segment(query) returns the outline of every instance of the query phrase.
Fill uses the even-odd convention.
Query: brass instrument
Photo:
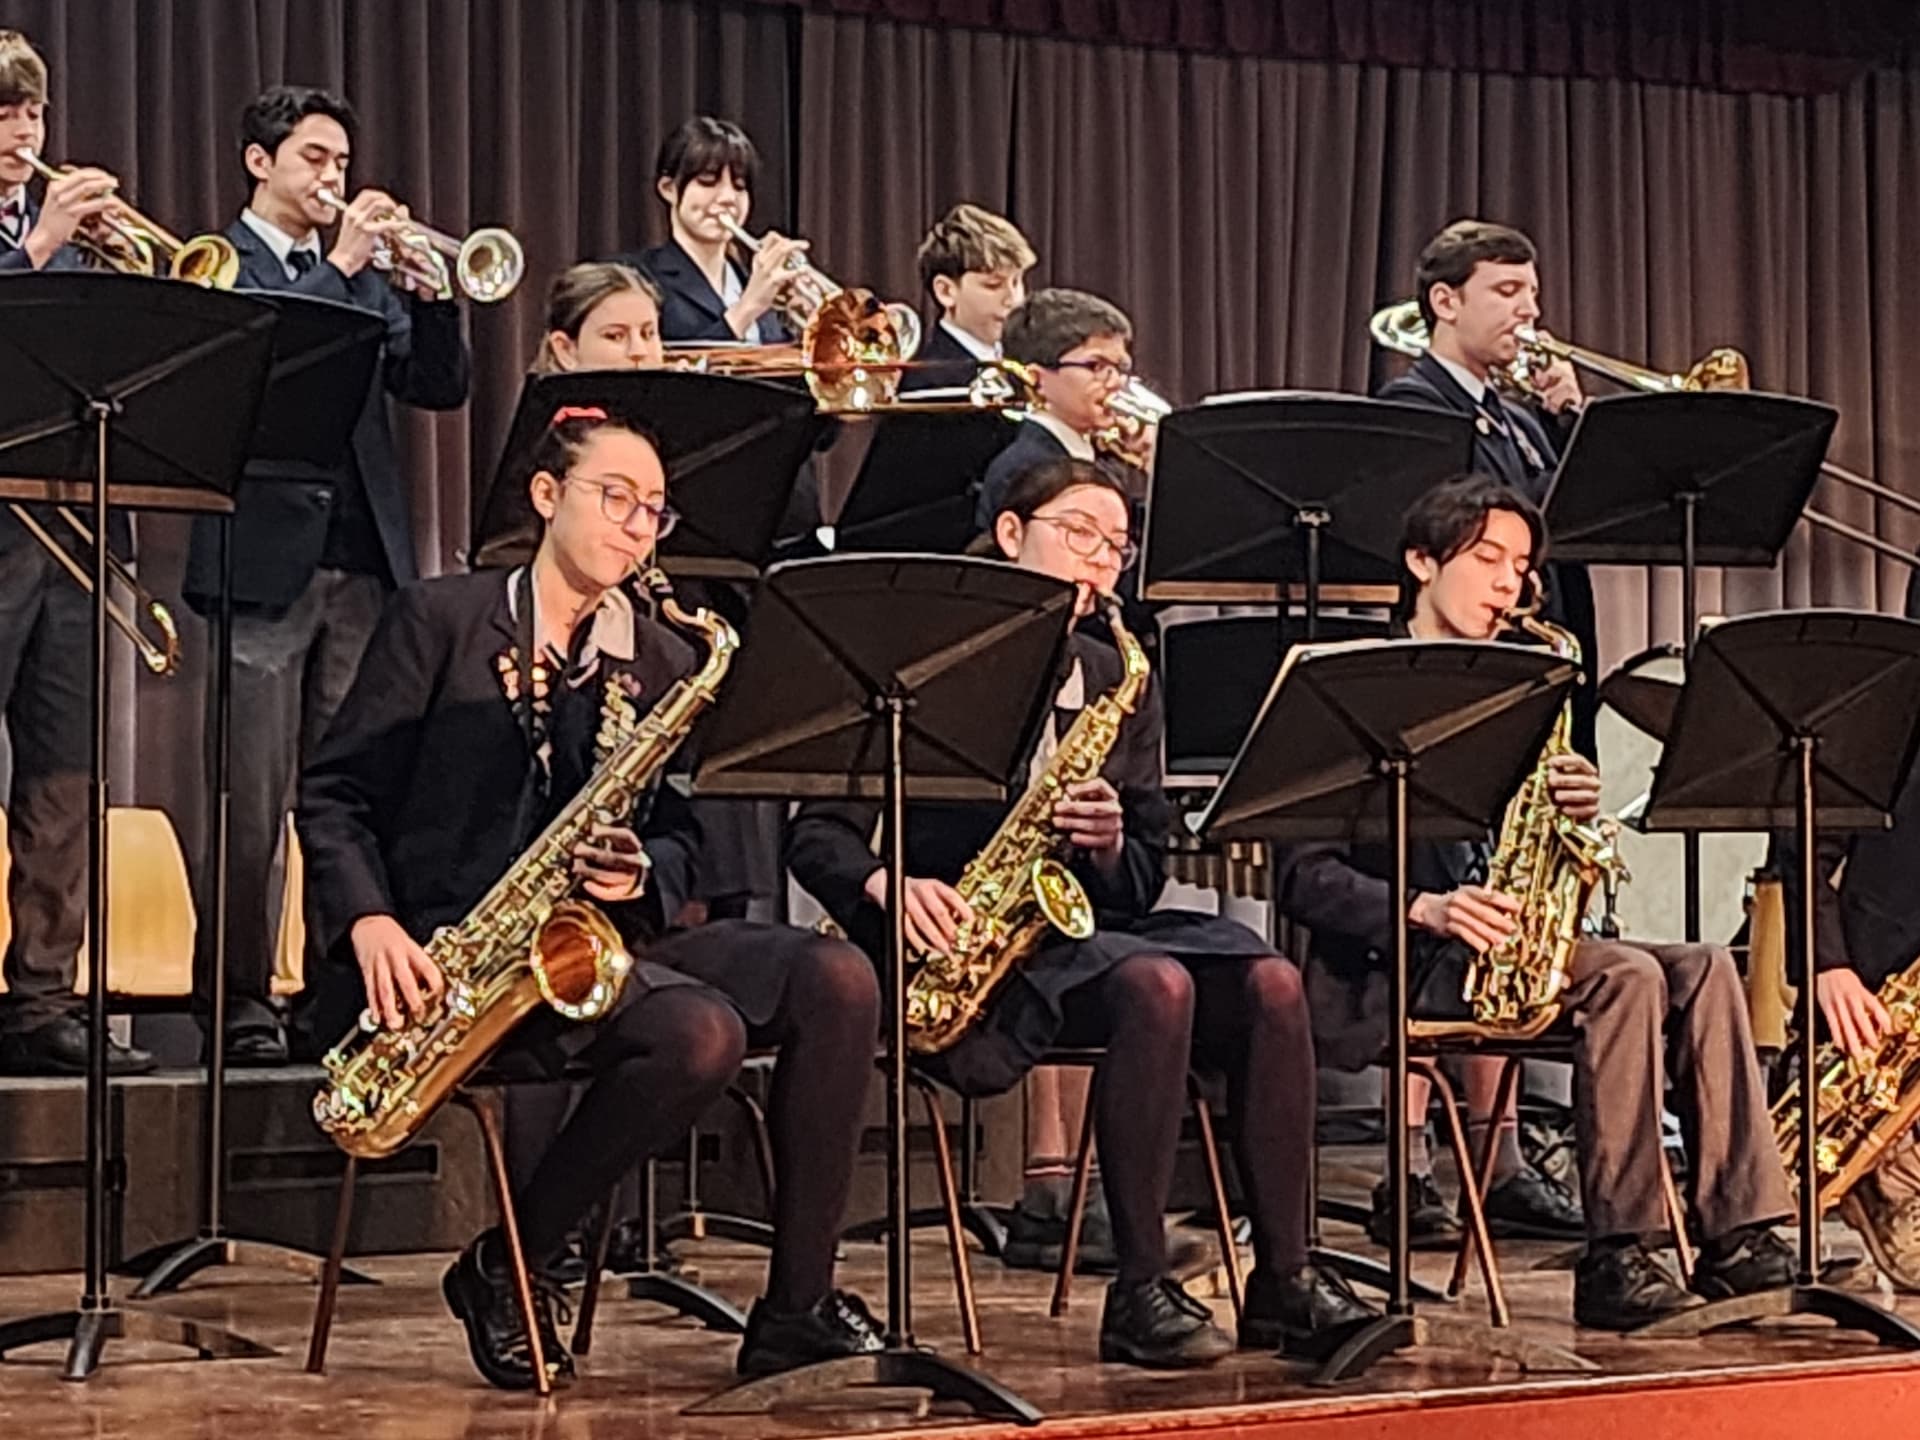
[[[1499,946],[1471,957],[1461,997],[1472,1007],[1477,1023],[1524,1035],[1537,1034],[1557,1017],[1557,1001],[1566,983],[1570,962],[1596,891],[1604,885],[1611,891],[1628,877],[1614,845],[1618,825],[1607,821],[1590,824],[1572,820],[1554,804],[1548,785],[1550,760],[1571,751],[1571,709],[1565,706],[1560,713],[1536,766],[1508,805],[1485,885],[1519,900],[1522,912],[1516,930]],[[1560,656],[1578,661],[1580,647],[1570,631],[1537,618],[1538,594],[1533,601],[1509,614],[1510,622],[1545,642]]]
[[[523,246],[507,229],[483,226],[460,239],[409,217],[393,241],[382,240],[376,248],[373,263],[376,268],[411,279],[427,287],[439,299],[451,298],[454,286],[476,303],[489,304],[508,299],[524,277],[526,267]],[[322,202],[344,213],[348,202],[333,188],[323,187],[316,193]]]
[[[111,578],[130,590],[139,613],[144,615],[155,630],[157,639],[144,634],[137,620],[109,597],[105,606],[107,617],[132,643],[149,673],[169,676],[177,671],[180,658],[180,644],[176,623],[167,607],[143,588],[127,566],[109,553],[108,567]],[[34,537],[90,597],[94,592],[93,574],[45,529],[27,506],[10,501],[8,508],[21,525]],[[66,506],[58,506],[55,513],[78,535],[83,546],[92,547],[93,531]]]
[[[1050,929],[1081,940],[1094,933],[1094,906],[1063,860],[1064,844],[1052,821],[1054,806],[1069,786],[1097,777],[1117,739],[1121,725],[1137,706],[1150,674],[1143,649],[1121,622],[1117,604],[1108,608],[1108,620],[1126,668],[1119,686],[1083,709],[983,849],[965,866],[956,888],[972,910],[948,955],[920,954],[909,957],[915,969],[906,996],[909,1046],[918,1053],[938,1053],[957,1042],[983,1010],[1001,979],[1033,951]]]
[[[704,608],[689,615],[675,603],[665,577],[655,569],[643,577],[670,623],[702,632],[709,648],[701,669],[675,683],[643,718],[622,700],[623,713],[604,722],[598,740],[607,757],[589,780],[458,925],[438,930],[425,947],[446,980],[445,994],[429,1016],[396,1031],[384,1028],[370,1009],[323,1061],[327,1081],[312,1101],[315,1120],[343,1150],[360,1159],[390,1155],[412,1140],[454,1089],[480,1066],[520,1019],[544,1001],[570,1020],[593,1020],[608,1012],[633,964],[610,920],[591,902],[574,896],[573,849],[596,821],[628,815],[714,699],[740,642],[729,623]]]
[[[821,406],[857,412],[892,403],[898,393],[899,367],[917,352],[922,334],[918,313],[902,302],[879,302],[869,290],[844,288],[797,254],[786,263],[790,275],[775,309],[800,337],[798,367]],[[748,233],[728,212],[718,211],[716,217],[734,239],[750,253],[757,253],[762,242]]]
[[[180,280],[216,289],[231,289],[239,277],[238,252],[224,236],[206,233],[185,241],[122,201],[116,201],[111,209],[84,223],[75,233],[71,242],[93,268]],[[14,151],[17,158],[48,180],[57,180],[72,172],[70,167],[54,167],[29,148],[21,147]]]
[[[1129,376],[1124,386],[1104,402],[1110,421],[1090,437],[1096,448],[1136,469],[1146,469],[1151,460],[1158,425],[1173,408],[1172,404],[1154,392],[1136,377]]]

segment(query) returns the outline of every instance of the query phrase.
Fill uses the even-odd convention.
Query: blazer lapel
[[[675,241],[669,241],[660,247],[651,266],[655,278],[663,287],[671,290],[704,314],[716,320],[725,316],[725,304],[701,270]]]

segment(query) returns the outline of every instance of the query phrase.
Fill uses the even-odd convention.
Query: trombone
[[[224,236],[206,233],[185,241],[125,203],[117,200],[112,208],[84,224],[71,240],[93,267],[131,274],[166,277],[221,290],[232,288],[239,276],[238,252]],[[51,182],[72,173],[71,167],[52,167],[29,147],[18,147],[14,156]]]
[[[1501,388],[1530,399],[1534,395],[1531,374],[1560,359],[1618,385],[1648,393],[1668,393],[1750,389],[1750,365],[1743,353],[1730,347],[1715,348],[1683,372],[1662,372],[1563,341],[1529,325],[1516,330],[1521,345],[1519,358],[1510,366],[1497,368],[1491,377]],[[1384,307],[1373,315],[1368,329],[1379,345],[1416,358],[1426,352],[1430,337],[1415,300]],[[1869,532],[1808,506],[1802,513],[1810,524],[1853,541],[1913,569],[1920,570],[1920,556]],[[1831,461],[1822,460],[1819,473],[1910,513],[1920,514],[1920,502]]]
[[[526,267],[523,246],[508,230],[498,227],[482,227],[460,239],[409,217],[392,243],[383,239],[375,250],[374,266],[407,277],[429,287],[437,297],[449,298],[455,285],[475,303],[490,304],[504,300],[513,293],[524,276]],[[316,194],[321,201],[342,213],[348,202],[332,187],[322,187]]]
[[[109,552],[107,561],[110,578],[129,589],[139,612],[147,618],[158,638],[148,637],[136,621],[109,596],[105,603],[107,618],[130,639],[148,671],[160,677],[175,674],[180,660],[180,644],[176,625],[167,607],[145,590],[127,567]],[[55,539],[24,504],[8,502],[12,514],[90,597],[94,591],[93,577],[64,545]],[[58,506],[55,513],[74,531],[84,546],[93,546],[93,532],[68,507]]]

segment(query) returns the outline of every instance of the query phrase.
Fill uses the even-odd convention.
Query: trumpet
[[[144,589],[124,564],[109,553],[107,560],[110,578],[129,589],[139,610],[155,630],[157,639],[144,634],[135,618],[110,597],[106,602],[107,619],[129,638],[148,671],[161,677],[176,673],[180,658],[179,633],[168,608]],[[8,502],[11,513],[90,597],[94,590],[93,577],[64,545],[55,539],[24,504]],[[60,505],[55,512],[76,533],[84,547],[93,545],[93,532],[68,508]]]
[[[1174,407],[1137,378],[1129,375],[1123,387],[1105,400],[1104,406],[1112,420],[1090,437],[1097,448],[1136,469],[1145,469],[1150,462],[1159,423]]]
[[[450,298],[455,285],[475,303],[490,304],[504,300],[513,293],[526,273],[524,250],[519,241],[505,228],[483,227],[460,239],[409,217],[391,241],[382,239],[375,248],[374,267],[412,280],[430,289],[437,298]],[[322,187],[316,194],[322,202],[344,213],[348,202],[332,187]]]
[[[222,290],[232,288],[239,276],[239,253],[225,237],[207,233],[184,241],[124,202],[116,201],[113,207],[82,225],[71,239],[91,267],[131,274],[165,277]],[[51,166],[29,147],[19,147],[13,152],[18,159],[49,181],[65,178],[73,168]]]

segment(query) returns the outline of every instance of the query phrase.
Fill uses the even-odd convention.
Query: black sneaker
[[[1117,1280],[1109,1286],[1102,1318],[1099,1346],[1100,1360],[1161,1369],[1195,1368],[1213,1364],[1235,1350],[1234,1342],[1212,1322],[1210,1310],[1185,1292],[1176,1280],[1163,1276],[1140,1284],[1124,1285]]]
[[[1558,1183],[1529,1166],[1522,1166],[1516,1173],[1487,1192],[1482,1200],[1492,1238],[1520,1238],[1576,1241],[1585,1237],[1584,1213],[1571,1193]]]
[[[1447,1251],[1457,1249],[1463,1232],[1452,1210],[1443,1200],[1433,1176],[1429,1173],[1409,1176],[1410,1218],[1409,1225],[1412,1248],[1419,1251]],[[1366,1231],[1375,1244],[1391,1246],[1391,1221],[1387,1182],[1383,1180],[1372,1191],[1372,1211]]]
[[[533,1390],[535,1382],[528,1340],[498,1232],[489,1230],[467,1247],[443,1276],[442,1290],[451,1311],[465,1324],[471,1357],[483,1377],[497,1387],[509,1390]],[[534,1307],[547,1369],[553,1384],[565,1384],[575,1376],[572,1357],[554,1325],[554,1307],[566,1312],[565,1302],[552,1278],[533,1272]]]
[[[1358,1297],[1340,1274],[1309,1264],[1285,1274],[1256,1267],[1248,1278],[1237,1336],[1240,1349],[1277,1350],[1286,1355],[1311,1359],[1325,1359],[1357,1328],[1380,1314]]]
[[[883,1329],[859,1296],[844,1290],[832,1290],[807,1311],[779,1312],[770,1308],[763,1296],[752,1305],[735,1371],[742,1377],[757,1377],[786,1371],[809,1363],[884,1350]]]
[[[1700,1297],[1681,1287],[1658,1261],[1638,1242],[1582,1256],[1575,1273],[1574,1318],[1578,1326],[1611,1331],[1629,1331],[1705,1303]]]
[[[1797,1282],[1798,1260],[1792,1247],[1768,1225],[1746,1227],[1704,1247],[1693,1272],[1692,1289],[1709,1300],[1725,1299],[1789,1287]]]

